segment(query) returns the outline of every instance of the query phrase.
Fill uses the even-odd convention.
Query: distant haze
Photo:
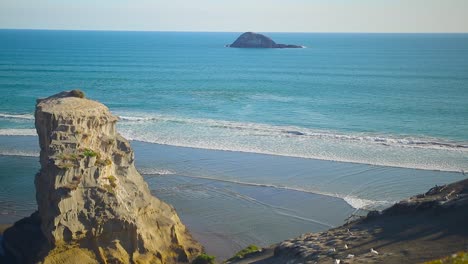
[[[0,28],[55,29],[104,30],[182,31],[218,31],[303,32],[468,32],[468,0],[289,0],[265,0],[253,1],[241,0],[231,1],[209,0],[190,1],[174,0],[168,1],[156,0],[50,0],[0,0]]]

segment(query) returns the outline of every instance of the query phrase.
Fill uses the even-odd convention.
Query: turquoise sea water
[[[0,222],[12,222],[35,209],[33,180],[38,154],[33,115],[36,98],[49,96],[60,91],[80,88],[91,98],[104,103],[121,118],[117,129],[135,145],[138,166],[155,194],[174,205],[183,219],[200,237],[218,245],[226,244],[225,256],[248,243],[269,244],[306,231],[316,231],[340,224],[346,217],[357,209],[381,208],[432,186],[462,179],[468,167],[468,34],[350,34],[268,33],[277,43],[305,45],[306,49],[242,49],[226,48],[240,33],[136,32],[0,30]],[[205,215],[196,214],[209,209],[214,211]],[[240,216],[232,222],[232,212]]]
[[[268,34],[278,42],[306,45],[306,49],[236,49],[223,47],[235,39],[239,33],[118,32],[0,30],[0,135],[32,134],[34,105],[36,97],[43,97],[65,89],[82,88],[89,97],[105,103],[116,114],[122,117],[120,128],[124,135],[132,139],[156,143],[212,149],[252,152],[423,169],[457,171],[468,168],[468,34],[297,34],[275,33]]]

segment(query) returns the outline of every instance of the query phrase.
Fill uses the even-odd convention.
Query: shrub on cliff
[[[426,264],[464,264],[468,263],[468,251],[464,252],[459,252],[447,257],[440,259],[427,262],[423,263]]]
[[[252,244],[250,245],[238,252],[232,257],[229,259],[228,260],[228,261],[232,261],[239,260],[245,257],[245,256],[254,253],[259,252],[262,250],[257,246]]]
[[[97,157],[99,154],[96,152],[90,149],[86,149],[88,148],[84,149],[83,155],[86,157]]]
[[[193,264],[215,264],[215,257],[213,256],[208,255],[204,253],[203,253],[197,257],[197,259],[196,257],[192,263]]]
[[[85,96],[84,92],[83,92],[80,90],[76,89],[71,91],[70,90],[69,95],[72,97],[84,98]]]

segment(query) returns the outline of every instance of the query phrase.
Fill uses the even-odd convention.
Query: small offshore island
[[[288,44],[278,44],[270,38],[264,35],[252,32],[246,32],[241,35],[231,44],[226,45],[226,47],[239,48],[304,48],[304,46]]]

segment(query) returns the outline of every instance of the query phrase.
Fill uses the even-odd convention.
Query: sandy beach
[[[437,184],[443,184],[462,179],[464,175],[457,173],[417,170],[276,156],[237,152],[207,150],[169,146],[133,141],[132,145],[135,149],[137,167],[143,175],[153,194],[174,206],[183,221],[199,241],[203,243],[208,253],[214,255],[219,259],[226,259],[249,244],[256,244],[264,247],[304,233],[324,231],[342,225],[351,214],[364,214],[368,208],[384,208],[392,203],[425,191]],[[0,169],[3,175],[15,174],[14,182],[9,178],[2,178],[1,190],[2,200],[0,223],[10,224],[31,214],[36,208],[33,178],[39,167],[37,159],[34,155],[36,137],[16,137],[0,136],[0,141],[4,146],[13,145],[32,155],[28,156],[0,156]]]

